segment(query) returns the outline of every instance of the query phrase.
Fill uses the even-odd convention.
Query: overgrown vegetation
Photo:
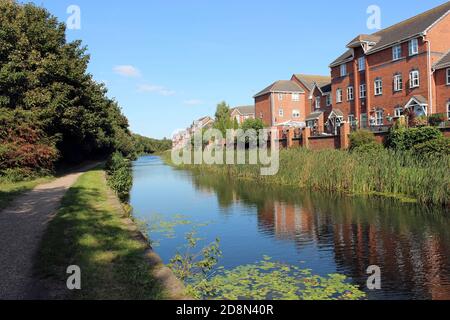
[[[129,197],[130,191],[132,187],[132,168],[130,160],[123,157],[120,152],[115,152],[109,159],[106,164],[106,170],[107,176],[108,186],[115,191],[120,200],[124,203],[126,203],[129,201]]]
[[[414,200],[420,203],[446,206],[450,205],[450,156],[420,158],[409,152],[400,152],[381,148],[375,152],[368,153],[333,150],[313,151],[302,148],[280,151],[280,169],[277,175],[271,176],[260,176],[260,165],[184,165],[179,168],[192,170],[198,174],[219,174],[238,179],[250,179],[258,183],[277,184],[328,192],[340,192],[350,194],[373,194],[393,196],[402,199]],[[170,163],[170,154],[166,153],[164,157]]]
[[[172,141],[165,138],[161,140],[145,137],[137,134],[133,134],[134,151],[137,156],[145,154],[149,154],[158,153],[172,149]]]
[[[139,240],[135,234],[124,221],[122,212],[109,197],[103,171],[99,170],[94,170],[83,175],[75,185],[68,191],[56,216],[50,223],[43,240],[39,254],[36,269],[41,277],[54,282],[59,288],[54,288],[53,292],[69,293],[65,287],[67,278],[66,269],[68,265],[79,265],[82,271],[82,290],[71,291],[69,296],[59,296],[55,298],[88,299],[166,299],[165,293],[158,282],[153,278],[153,270],[145,259],[146,244]]]

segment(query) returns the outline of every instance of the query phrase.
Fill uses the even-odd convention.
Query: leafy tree
[[[266,127],[261,119],[247,119],[242,123],[241,128],[242,129],[245,131],[251,129],[258,131],[263,129]]]
[[[215,119],[214,128],[219,130],[223,133],[224,138],[228,129],[234,129],[234,122],[231,118],[231,111],[229,105],[224,101],[217,105],[217,109],[215,115]]]

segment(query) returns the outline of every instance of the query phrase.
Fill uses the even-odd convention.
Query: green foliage
[[[159,152],[163,152],[172,149],[172,141],[165,138],[161,140],[154,139],[142,136],[137,134],[133,134],[134,148],[134,152],[138,155],[147,154],[151,154]]]
[[[441,138],[443,135],[441,131],[437,128],[433,127],[420,127],[416,128],[405,128],[395,129],[391,130],[387,138],[386,146],[389,148],[400,151],[407,151],[413,149],[415,145],[421,144],[435,139]]]
[[[361,147],[365,145],[372,145],[376,143],[376,139],[373,133],[367,130],[359,130],[352,132],[350,135],[350,150],[356,149]]]
[[[450,156],[450,138],[442,137],[440,138],[434,139],[426,142],[415,145],[413,149],[415,154],[423,158],[437,157]]]
[[[260,119],[248,119],[244,121],[241,126],[241,129],[245,131],[248,130],[252,129],[257,131],[261,130],[265,128],[265,126],[262,120]]]
[[[184,252],[178,252],[171,260],[169,266],[177,277],[179,279],[186,283],[197,283],[207,278],[212,270],[216,265],[222,254],[220,247],[220,241],[218,238],[212,243],[204,247],[200,250],[197,249],[199,243],[202,239],[197,237],[197,233],[195,230],[186,234],[186,239],[187,243]]]
[[[217,105],[217,109],[215,115],[215,119],[214,128],[220,130],[225,138],[226,135],[226,130],[235,128],[235,123],[233,119],[231,119],[231,111],[229,106],[226,102],[222,102]]]
[[[442,123],[446,121],[446,117],[445,114],[432,114],[428,119],[429,125],[432,126],[436,127],[440,125]]]
[[[129,198],[130,191],[132,187],[132,169],[130,161],[122,156],[119,152],[115,152],[108,161],[106,165],[107,178],[108,184],[117,194],[120,200],[125,203],[128,202]]]
[[[220,270],[218,274],[213,277],[209,280],[204,280],[198,283],[188,286],[188,292],[195,297],[199,299],[244,300],[358,300],[366,297],[365,293],[359,290],[357,286],[349,284],[345,276],[337,274],[331,274],[326,277],[322,277],[312,274],[310,270],[304,270],[297,267],[276,262],[271,261],[271,258],[265,257],[263,261],[253,265],[248,265],[240,266],[232,270]]]
[[[50,167],[56,159],[55,145],[62,160],[76,163],[93,156],[110,154],[114,149],[126,154],[132,151],[132,142],[127,120],[123,115],[116,101],[107,97],[107,90],[103,84],[96,83],[87,71],[89,56],[80,41],[66,42],[65,25],[61,23],[45,9],[32,4],[21,4],[14,1],[0,0],[0,102],[1,114],[6,114],[6,110],[27,111],[35,116],[32,122],[27,122],[23,124],[9,123],[6,128],[14,135],[19,131],[28,130],[27,136],[39,135],[38,139],[6,156],[10,159],[19,159],[18,163],[6,163],[6,167],[25,166],[32,168]]]
[[[384,148],[382,145],[376,142],[370,142],[372,143],[363,144],[356,147],[352,148],[351,152],[355,153],[364,154],[369,154],[373,153],[382,152]]]

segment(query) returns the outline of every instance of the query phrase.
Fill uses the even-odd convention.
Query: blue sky
[[[34,3],[45,7],[62,21],[68,20],[67,8],[71,5],[77,5],[81,10],[81,30],[67,30],[68,40],[81,39],[91,55],[90,71],[96,80],[106,82],[111,97],[115,97],[122,107],[134,132],[157,138],[171,135],[175,130],[187,127],[192,121],[205,115],[213,115],[217,103],[224,100],[232,106],[253,104],[252,96],[276,80],[287,79],[294,73],[329,74],[328,64],[345,51],[345,44],[360,33],[372,33],[376,30],[367,30],[367,8],[374,4],[380,7],[382,28],[386,27],[445,2],[444,0],[411,1],[395,0],[295,1],[175,0],[111,0],[42,0]]]

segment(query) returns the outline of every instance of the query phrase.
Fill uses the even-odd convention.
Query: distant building
[[[250,119],[255,119],[255,107],[256,106],[253,105],[249,106],[242,106],[231,109],[231,119],[236,120],[238,124],[242,124],[245,120]]]

